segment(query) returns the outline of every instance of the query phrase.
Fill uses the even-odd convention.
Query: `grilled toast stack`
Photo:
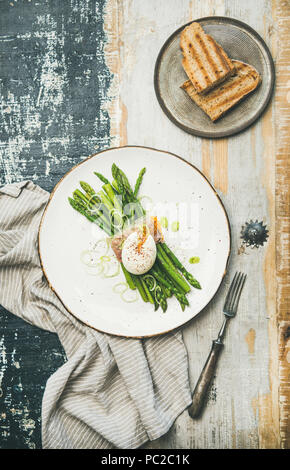
[[[212,37],[205,33],[203,29],[199,23],[193,22],[182,31],[180,39],[180,45],[183,55],[182,65],[189,79],[181,87],[204,112],[210,117],[213,122],[218,119],[246,96],[257,88],[261,81],[261,77],[254,67],[237,60],[231,60],[223,49]]]

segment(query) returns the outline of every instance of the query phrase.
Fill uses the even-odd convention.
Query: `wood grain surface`
[[[169,35],[181,25],[195,18],[212,15],[224,15],[239,19],[249,24],[263,37],[271,51],[278,70],[282,67],[286,84],[288,80],[289,50],[285,39],[289,34],[289,22],[288,2],[256,1],[201,1],[182,2],[171,0],[166,2],[110,0],[107,4],[107,19],[113,16],[118,27],[118,38],[108,30],[107,64],[116,56],[114,82],[119,91],[112,109],[116,142],[154,146],[179,154],[202,169],[217,189],[222,198],[230,217],[233,234],[233,248],[229,273],[219,294],[210,305],[184,332],[189,354],[192,385],[195,384],[221,321],[221,309],[225,292],[233,271],[240,268],[248,273],[248,280],[237,317],[230,326],[227,336],[225,350],[222,355],[207,407],[201,419],[194,421],[184,412],[167,435],[145,447],[168,448],[277,448],[289,446],[289,361],[284,339],[278,312],[282,308],[287,312],[285,291],[281,299],[278,287],[280,265],[277,257],[279,242],[279,217],[277,193],[279,182],[276,156],[281,135],[276,126],[284,126],[284,140],[281,144],[282,172],[284,176],[279,193],[283,198],[288,188],[286,175],[289,152],[286,129],[289,119],[289,106],[284,87],[279,111],[279,76],[276,94],[262,118],[246,132],[228,139],[210,141],[187,135],[168,120],[159,107],[153,89],[153,71],[158,52]],[[267,244],[262,249],[241,248],[240,231],[243,224],[252,218],[262,220],[267,224],[270,234]],[[286,290],[289,286],[288,264],[289,258],[286,237],[289,228],[284,226],[290,215],[286,200],[280,216],[283,227],[283,272],[281,276]]]
[[[126,144],[144,145],[176,153],[200,168],[215,186],[225,205],[232,227],[233,245],[229,271],[218,294],[204,311],[188,325],[184,332],[189,357],[191,385],[193,389],[222,321],[222,304],[233,273],[237,270],[246,272],[248,277],[236,318],[230,323],[207,405],[200,419],[193,421],[185,410],[167,434],[156,441],[145,444],[147,448],[290,448],[289,389],[290,341],[289,296],[289,159],[290,77],[289,73],[290,5],[287,0],[181,0],[127,0],[11,1],[1,0],[0,5],[0,78],[1,101],[0,144],[0,184],[31,178],[49,192],[59,178],[72,166],[99,149]],[[187,21],[210,15],[225,15],[246,22],[261,35],[271,50],[276,65],[276,83],[274,96],[264,115],[248,130],[231,138],[212,141],[188,135],[169,121],[160,108],[154,92],[153,81],[154,65],[160,49],[170,34]],[[27,448],[40,447],[40,404],[46,380],[66,359],[56,336],[31,327],[2,309],[0,316],[0,448]],[[251,249],[241,245],[240,233],[242,225],[251,219],[263,220],[269,230],[269,239],[263,248]]]

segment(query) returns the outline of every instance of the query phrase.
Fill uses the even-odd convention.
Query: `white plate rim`
[[[228,270],[229,261],[232,247],[232,241],[231,228],[228,215],[224,205],[219,195],[214,187],[208,179],[195,165],[176,154],[168,151],[147,146],[137,145],[123,145],[125,146],[111,147],[91,155],[75,165],[61,177],[54,187],[47,202],[39,224],[37,240],[37,248],[41,267],[50,289],[52,290],[66,310],[77,320],[96,331],[118,337],[132,338],[139,339],[160,336],[176,330],[186,325],[194,318],[200,315],[214,298],[218,292],[222,284],[224,278]],[[115,333],[110,333],[101,329],[97,328],[82,320],[67,307],[61,297],[53,286],[49,279],[44,267],[41,254],[40,243],[41,232],[44,219],[50,203],[53,198],[56,191],[64,179],[74,170],[89,160],[97,156],[104,156],[105,153],[114,150],[123,149],[126,148],[139,148],[156,151],[163,153],[176,158],[189,165],[194,171],[198,172],[209,186],[217,198],[218,203],[220,204],[226,218],[229,238],[229,247],[224,271],[221,277],[220,281],[216,290],[205,306],[197,313],[180,325],[171,329],[161,332],[155,334],[134,336],[134,335],[127,336]]]

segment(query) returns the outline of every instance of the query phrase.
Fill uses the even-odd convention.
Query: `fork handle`
[[[218,358],[221,350],[224,344],[218,339],[213,341],[211,350],[208,357],[197,383],[193,392],[192,399],[192,403],[189,408],[188,411],[191,418],[197,418],[201,411],[204,404],[208,389],[210,385],[213,378]]]

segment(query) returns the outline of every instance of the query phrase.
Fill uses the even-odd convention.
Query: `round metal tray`
[[[255,67],[262,77],[262,82],[258,88],[214,123],[210,119],[191,99],[180,87],[187,78],[182,66],[182,55],[179,42],[181,32],[189,23],[182,26],[169,37],[161,49],[155,65],[154,81],[155,91],[161,107],[168,117],[178,126],[187,132],[201,137],[216,138],[230,136],[247,128],[262,114],[270,100],[273,90],[275,78],[274,62],[267,46],[259,34],[246,24],[234,19],[226,17],[207,17],[195,20],[201,24],[206,33],[210,34],[224,49],[230,58],[243,61]]]

